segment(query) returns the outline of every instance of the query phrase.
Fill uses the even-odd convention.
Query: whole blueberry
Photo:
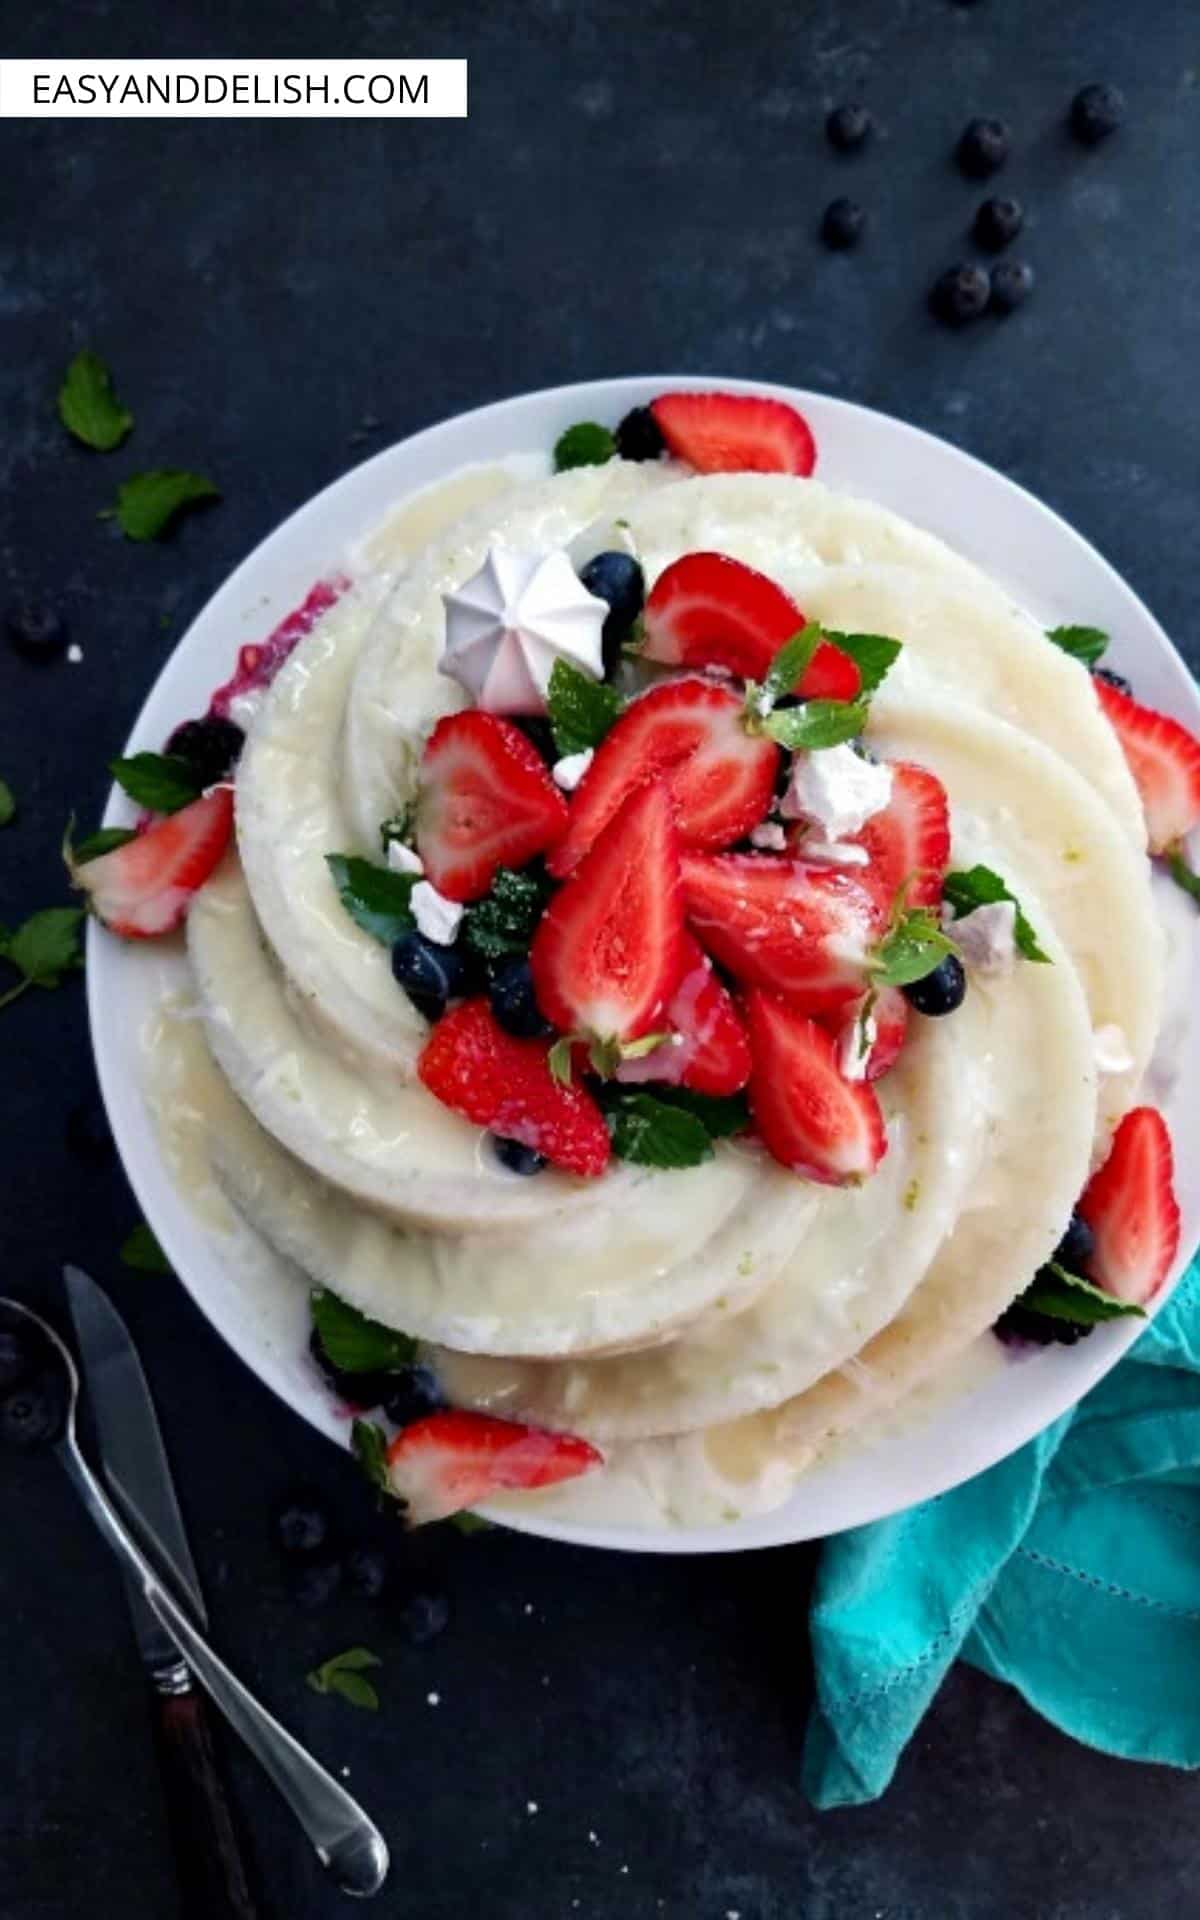
[[[422,1366],[413,1366],[401,1370],[391,1376],[388,1390],[382,1402],[382,1408],[388,1420],[398,1427],[406,1427],[441,1409],[447,1403],[432,1369]]]
[[[857,101],[841,105],[832,109],[826,120],[826,134],[830,144],[839,151],[847,152],[861,149],[869,139],[874,129],[873,116],[865,106]]]
[[[230,720],[210,715],[182,723],[170,736],[166,744],[166,752],[184,760],[194,772],[203,787],[208,787],[227,778],[240,756],[245,737],[242,729]]]
[[[863,207],[857,202],[842,195],[830,202],[824,212],[821,225],[821,236],[826,246],[833,250],[847,250],[859,245],[865,226],[866,216]]]
[[[290,1590],[297,1604],[306,1610],[316,1610],[328,1603],[338,1591],[341,1581],[341,1568],[337,1560],[314,1560],[297,1566],[291,1578]]]
[[[1084,1275],[1095,1250],[1095,1237],[1090,1224],[1075,1210],[1054,1253],[1054,1260],[1076,1274]]]
[[[97,1167],[110,1164],[115,1156],[115,1146],[105,1111],[99,1100],[91,1099],[72,1107],[67,1116],[65,1130],[67,1144],[72,1153],[86,1164]]]
[[[411,1595],[397,1615],[400,1628],[412,1645],[424,1645],[438,1636],[448,1624],[450,1610],[448,1599],[444,1593],[436,1591],[419,1591]]]
[[[995,1324],[993,1331],[1004,1344],[1029,1342],[1039,1345],[1060,1344],[1071,1347],[1094,1330],[1092,1325],[1080,1325],[1041,1313],[1016,1301],[1010,1306]]]
[[[346,1556],[344,1567],[345,1582],[351,1592],[361,1598],[372,1601],[377,1600],[383,1593],[387,1584],[387,1562],[383,1553],[374,1548],[361,1547],[353,1550]]]
[[[448,1000],[467,991],[468,971],[464,955],[456,946],[434,942],[417,929],[410,929],[399,936],[392,949],[392,969],[394,977],[417,1009],[431,1022],[437,1021],[445,1011]]]
[[[67,641],[67,628],[62,615],[50,605],[21,600],[8,609],[5,620],[6,634],[13,647],[26,658],[35,661],[47,661],[61,653]]]
[[[1114,670],[1099,666],[1090,669],[1094,678],[1102,681],[1128,696],[1132,696],[1133,691],[1131,682],[1124,676]]]
[[[607,603],[610,609],[601,632],[605,675],[611,678],[620,662],[621,650],[642,610],[645,597],[644,575],[639,562],[629,553],[612,550],[596,554],[581,570],[580,578],[587,591]]]
[[[1008,156],[1011,137],[1007,123],[995,117],[979,117],[971,120],[961,133],[956,149],[956,156],[961,170],[971,178],[985,178],[1002,167]]]
[[[56,1372],[45,1372],[15,1387],[0,1399],[0,1440],[21,1450],[32,1450],[55,1441],[61,1431],[65,1412],[65,1396],[61,1380]]]
[[[956,955],[950,953],[926,977],[902,986],[903,994],[913,1008],[928,1017],[938,1017],[953,1012],[961,1005],[966,993],[966,975],[962,963]]]
[[[1027,300],[1035,285],[1035,276],[1032,268],[1027,262],[1003,261],[992,268],[990,278],[990,303],[993,310],[1001,314],[1012,313]]]
[[[618,453],[625,460],[640,462],[659,459],[666,450],[665,439],[650,407],[636,407],[626,414],[617,427],[615,435]]]
[[[329,1534],[329,1523],[325,1511],[309,1497],[296,1497],[282,1507],[276,1517],[276,1532],[279,1545],[284,1554],[290,1557],[303,1558],[317,1553],[325,1544]]]
[[[972,234],[979,245],[990,251],[999,251],[1009,244],[1021,232],[1024,216],[1023,207],[1017,199],[1010,197],[991,197],[983,201],[976,212]]]
[[[991,292],[991,284],[985,270],[973,264],[960,263],[944,271],[934,284],[931,294],[931,305],[936,316],[949,326],[961,326],[982,314],[986,309]]]
[[[489,997],[492,1011],[498,1023],[508,1032],[519,1038],[543,1037],[553,1032],[553,1027],[543,1016],[536,1000],[531,966],[527,958],[517,956],[498,963],[493,971],[489,988]]]
[[[555,741],[550,721],[543,716],[513,716],[511,720],[535,748],[545,762],[551,765],[560,757]]]
[[[516,1175],[529,1176],[539,1173],[547,1164],[547,1158],[534,1149],[508,1137],[492,1135],[492,1147],[498,1162]]]
[[[1126,117],[1126,101],[1123,92],[1116,86],[1106,83],[1093,83],[1080,90],[1072,101],[1069,120],[1071,130],[1077,140],[1086,145],[1095,145],[1109,136],[1120,127]]]

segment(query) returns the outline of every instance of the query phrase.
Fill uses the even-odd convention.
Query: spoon
[[[150,1607],[216,1705],[246,1743],[282,1795],[341,1891],[354,1897],[370,1897],[380,1890],[388,1871],[389,1857],[385,1840],[357,1803],[253,1696],[220,1659],[163,1582],[118,1513],[79,1449],[75,1420],[81,1382],[74,1358],[50,1323],[16,1300],[0,1296],[0,1307],[22,1316],[46,1338],[66,1374],[68,1393],[63,1428],[53,1448],[100,1533],[123,1564]]]

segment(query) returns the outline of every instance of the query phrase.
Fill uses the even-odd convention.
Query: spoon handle
[[[355,1801],[297,1741],[268,1713],[222,1661],[159,1578],[70,1438],[57,1449],[63,1464],[98,1529],[125,1566],[151,1609],[177,1646],[195,1676],[267,1772],[343,1893],[364,1897],[375,1894],[382,1885],[388,1869],[388,1851],[382,1836]]]

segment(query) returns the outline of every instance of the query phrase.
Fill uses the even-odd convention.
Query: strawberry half
[[[732,1094],[746,1085],[750,1070],[750,1049],[744,1025],[732,998],[692,935],[683,934],[683,973],[666,1009],[665,1022],[673,1038],[642,1058],[621,1062],[614,1077],[624,1083],[656,1082],[684,1086],[699,1092],[720,1096]]]
[[[664,783],[650,783],[631,795],[562,889],[552,899],[537,928],[529,953],[537,1001],[547,1018],[565,1033],[582,1033],[601,1039],[630,1040],[648,1032],[661,1020],[682,973],[684,928],[678,841],[670,792]]]
[[[870,1016],[874,1026],[874,1036],[865,1065],[864,1079],[874,1082],[885,1076],[895,1064],[903,1048],[907,1033],[909,1006],[900,989],[893,986],[885,986],[876,990]],[[841,1045],[848,1044],[857,1049],[862,1002],[858,1002],[846,1012],[836,1030],[835,1036],[839,1044],[839,1063],[845,1058]]]
[[[566,831],[547,861],[550,872],[561,879],[571,872],[635,790],[667,774],[681,842],[690,847],[725,847],[740,838],[765,816],[773,795],[780,750],[769,739],[748,735],[742,723],[742,702],[734,693],[699,679],[687,678],[661,684],[632,702],[604,739],[573,797]]]
[[[448,1410],[432,1414],[402,1429],[387,1449],[387,1470],[391,1491],[405,1504],[407,1525],[416,1526],[436,1521],[472,1505],[494,1493],[545,1486],[579,1476],[603,1465],[603,1456],[588,1442],[571,1434],[551,1432],[473,1412]]]
[[[847,1082],[838,1069],[836,1044],[826,1029],[772,993],[752,989],[746,1000],[753,1065],[748,1094],[757,1129],[773,1157],[792,1171],[830,1186],[856,1183],[872,1173],[887,1151],[887,1138],[877,1096],[866,1082]]]
[[[486,998],[465,1001],[437,1022],[417,1064],[420,1080],[435,1097],[473,1123],[534,1149],[563,1170],[584,1176],[597,1176],[606,1169],[610,1152],[609,1136],[599,1108],[582,1087],[561,1085],[550,1073],[546,1041],[519,1039],[506,1033],[494,1018]]]
[[[1114,729],[1141,798],[1151,853],[1163,854],[1200,823],[1200,741],[1171,717],[1143,706],[1117,688],[1093,676],[1093,685],[1106,715]]]
[[[808,423],[796,409],[777,399],[760,396],[711,392],[697,393],[675,392],[662,395],[651,403],[651,411],[671,453],[703,473],[742,471],[778,472],[804,476],[812,474],[816,461],[816,446]]]
[[[773,989],[806,1014],[822,1014],[843,1008],[866,991],[869,955],[885,924],[886,914],[880,902],[860,881],[843,871],[775,856],[730,854],[714,856],[684,854],[682,866],[686,918],[703,946],[745,986]]]
[[[191,897],[215,870],[231,839],[235,802],[231,786],[220,786],[154,825],[122,847],[71,869],[74,884],[88,895],[90,908],[111,931],[130,939],[149,939],[174,931],[184,919]]]
[[[417,790],[415,839],[428,879],[444,896],[462,903],[483,896],[500,866],[519,867],[557,842],[567,822],[567,805],[535,747],[512,723],[480,710],[468,710],[439,720],[425,748]]]
[[[1160,1288],[1174,1261],[1180,1239],[1180,1216],[1173,1183],[1173,1150],[1166,1124],[1157,1109],[1142,1107],[1128,1111],[1115,1133],[1108,1158],[1087,1185],[1077,1209],[1092,1229],[1096,1246],[1086,1276],[1104,1290],[1127,1302],[1146,1304]]]
[[[785,591],[755,569],[721,553],[701,551],[685,555],[661,573],[645,604],[642,656],[663,664],[695,668],[720,667],[742,678],[761,680],[778,649],[806,626],[805,615]],[[806,698],[854,699],[862,686],[857,662],[822,638],[796,691]]]
[[[871,818],[850,841],[868,850],[870,867],[859,871],[862,882],[876,892],[882,904],[889,912],[899,887],[908,880],[907,905],[911,907],[934,906],[940,902],[944,876],[949,866],[951,846],[949,811],[946,793],[939,780],[926,769],[913,763],[897,762],[892,765],[893,783],[889,806]]]

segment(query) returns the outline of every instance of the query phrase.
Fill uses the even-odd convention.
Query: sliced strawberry
[[[850,1075],[846,1068],[847,1057],[857,1058],[862,1036],[861,1029],[862,1002],[853,1005],[842,1017],[836,1031],[839,1064],[849,1077],[861,1077],[872,1083],[885,1076],[895,1064],[903,1048],[907,1033],[909,1006],[899,988],[887,986],[876,990],[869,1018],[873,1035],[862,1076]]]
[[[746,997],[753,1065],[750,1083],[750,1103],[758,1131],[772,1155],[784,1166],[813,1180],[833,1185],[856,1183],[873,1172],[888,1148],[878,1097],[866,1082],[848,1082],[839,1071],[836,1043],[826,1029],[775,994],[753,989]]]
[[[530,955],[537,1000],[546,1017],[564,1032],[580,1032],[602,1039],[630,1040],[648,1032],[662,1019],[683,967],[683,911],[678,842],[670,793],[665,783],[649,783],[631,795],[564,887],[552,899],[536,930]]]
[[[775,856],[730,854],[715,856],[685,854],[682,865],[686,918],[703,946],[744,985],[775,989],[805,1013],[818,1014],[842,1008],[866,991],[868,955],[885,925],[886,915],[878,899],[846,871]]]
[[[1117,1129],[1107,1160],[1091,1179],[1077,1206],[1092,1230],[1096,1246],[1088,1267],[1088,1277],[1097,1285],[1124,1301],[1145,1305],[1159,1289],[1173,1264],[1180,1238],[1180,1214],[1174,1190],[1172,1141],[1162,1116],[1155,1108],[1139,1107],[1127,1113]]]
[[[1151,853],[1163,854],[1200,823],[1200,741],[1171,717],[1145,707],[1114,686],[1094,677],[1094,689],[1118,738],[1142,802]]]
[[[130,939],[151,939],[176,929],[184,918],[192,895],[207,880],[223,856],[231,837],[234,813],[233,788],[221,786],[141,832],[129,843],[71,870],[74,884],[88,894],[91,910],[112,931]]]
[[[738,471],[782,472],[802,476],[811,475],[816,461],[816,447],[810,428],[801,414],[787,403],[768,397],[717,392],[671,392],[651,402],[651,410],[671,453],[703,473]]]
[[[500,1491],[531,1489],[577,1477],[603,1465],[603,1457],[590,1443],[574,1435],[552,1432],[478,1413],[451,1409],[431,1414],[402,1429],[387,1449],[387,1470],[391,1490],[404,1504],[409,1527],[440,1520]]]
[[[535,747],[513,723],[483,711],[469,710],[439,720],[426,746],[419,775],[416,810],[416,843],[428,879],[445,897],[465,903],[486,893],[498,867],[519,867],[560,840],[567,818],[567,805]]]
[[[672,1037],[646,1056],[620,1063],[615,1078],[626,1083],[655,1082],[685,1086],[698,1092],[721,1096],[739,1091],[745,1085],[750,1073],[750,1051],[744,1024],[728,991],[692,935],[684,933],[683,974],[665,1010],[665,1024]]]
[[[296,646],[349,588],[350,580],[339,574],[317,582],[302,603],[286,616],[264,641],[241,646],[233,675],[212,694],[208,711],[216,717],[230,718],[235,710],[234,703],[265,690]]]
[[[421,1055],[417,1070],[423,1085],[443,1103],[477,1125],[532,1148],[563,1169],[586,1177],[603,1173],[610,1157],[609,1136],[599,1108],[582,1087],[561,1085],[549,1072],[547,1041],[514,1038],[498,1025],[485,997],[465,1001],[437,1022]]]
[[[939,780],[928,770],[914,763],[893,762],[893,785],[889,806],[871,818],[850,841],[867,849],[871,865],[860,873],[863,883],[874,891],[889,912],[899,887],[908,880],[907,904],[911,907],[934,906],[941,900],[942,882],[950,862],[950,826],[947,796]]]
[[[693,668],[718,667],[745,679],[762,679],[777,649],[805,627],[805,616],[793,600],[767,576],[722,553],[704,551],[687,554],[664,570],[654,585],[645,606],[643,656],[663,664]],[[825,639],[820,641],[796,691],[806,698],[854,699],[861,688],[858,664]]]
[[[546,863],[553,874],[562,878],[572,871],[634,790],[668,773],[681,842],[698,848],[730,845],[761,820],[770,806],[780,752],[768,738],[750,736],[742,725],[742,701],[730,691],[693,677],[663,683],[632,702],[601,744],[572,799],[566,832]]]

